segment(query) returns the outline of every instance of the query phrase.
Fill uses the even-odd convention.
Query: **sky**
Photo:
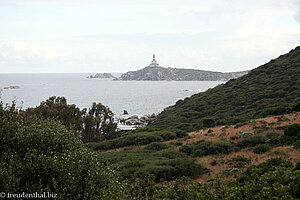
[[[154,52],[161,67],[191,68],[205,70],[226,72],[250,70],[270,61],[282,54],[286,53],[300,45],[300,0],[262,0],[258,1],[248,0],[0,0],[0,73],[81,73],[126,72],[140,69],[150,64]]]

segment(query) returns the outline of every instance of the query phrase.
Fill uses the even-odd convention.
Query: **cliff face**
[[[209,81],[228,80],[233,78],[237,78],[246,74],[249,71],[237,72],[223,73],[219,72],[205,71],[201,70],[189,69],[168,68],[164,68],[159,66],[155,67],[149,66],[137,71],[130,71],[126,73],[125,73],[119,78],[115,80],[141,80],[160,81],[164,80],[185,81]]]

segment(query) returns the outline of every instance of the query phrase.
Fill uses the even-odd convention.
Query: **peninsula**
[[[229,72],[227,73],[208,71],[194,69],[170,68],[165,68],[160,66],[155,58],[155,54],[153,54],[153,58],[150,65],[142,69],[135,71],[130,71],[124,74],[120,77],[113,80],[128,81],[126,80],[153,81],[161,81],[165,80],[169,81],[173,80],[174,81],[225,81],[237,78],[242,76],[248,73],[248,71],[234,72]]]

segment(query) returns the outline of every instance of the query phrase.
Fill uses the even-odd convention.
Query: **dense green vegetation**
[[[159,115],[158,119],[149,127],[159,130],[182,130],[186,132],[195,130],[206,127],[223,124],[233,124],[254,118],[263,117],[269,115],[278,115],[295,111],[299,111],[300,105],[300,47],[298,47],[287,54],[283,55],[276,59],[272,60],[268,63],[250,71],[248,74],[237,79],[233,79],[224,84],[218,86],[214,88],[198,94],[184,100],[180,100],[173,106],[167,109]]]
[[[61,122],[64,126],[73,131],[75,135],[80,137],[84,142],[98,141],[102,139],[110,139],[117,137],[116,128],[118,124],[114,123],[113,114],[108,107],[105,106],[100,103],[97,104],[94,102],[89,110],[85,109],[80,110],[75,104],[69,105],[65,97],[57,97],[53,96],[48,99],[44,101],[38,106],[34,108],[30,108],[26,109],[25,114],[28,116],[35,116],[39,118],[46,119],[50,119]]]
[[[188,156],[183,153],[173,150],[166,150],[160,151],[154,150],[150,150],[146,147],[145,149],[133,150],[127,150],[119,152],[115,152],[103,153],[99,154],[100,158],[108,163],[118,170],[123,178],[127,178],[131,183],[137,178],[142,178],[146,177],[151,174],[155,176],[155,181],[166,180],[172,180],[176,178],[184,176],[188,177],[193,178],[197,177],[207,171],[200,165],[195,164],[193,160],[189,159]]]
[[[37,192],[41,193],[45,192],[56,193],[59,199],[94,199],[98,198],[105,199],[124,197],[124,191],[114,172],[102,164],[94,153],[84,147],[81,141],[73,135],[74,133],[68,130],[60,123],[50,120],[42,120],[32,116],[26,116],[23,112],[19,113],[14,106],[4,109],[0,103],[0,188],[1,192],[18,193],[33,193]]]
[[[180,148],[180,151],[185,153],[189,155],[193,155],[195,157],[199,157],[207,155],[226,154],[228,154],[235,150],[237,150],[234,143],[225,140],[215,141],[217,142],[207,141],[202,140],[194,143],[190,143],[185,145]]]
[[[95,150],[108,150],[110,149],[122,147],[134,145],[144,145],[149,144],[153,142],[160,142],[169,140],[181,137],[182,135],[176,135],[175,133],[168,131],[154,131],[144,132],[132,131],[134,132],[124,133],[122,134],[118,137],[110,140],[106,140],[101,142],[89,144],[88,146],[92,147]]]
[[[195,142],[186,144],[180,147],[180,151],[185,153],[194,157],[200,157],[208,155],[224,154],[228,154],[234,151],[238,151],[244,148],[253,148],[253,152],[259,154],[264,153],[277,146],[289,145],[293,145],[296,147],[298,147],[300,139],[300,124],[295,124],[282,127],[284,130],[284,135],[277,132],[272,131],[266,134],[266,136],[257,135],[244,137],[245,138],[240,139],[236,142],[224,140],[212,141],[206,141],[202,140]]]
[[[220,179],[213,180],[208,184],[203,184],[191,181],[187,179],[180,179],[173,182],[164,182],[158,185],[157,186],[152,178],[140,180],[132,186],[131,191],[137,199],[176,199],[174,200],[193,199],[195,200],[200,199],[216,200],[214,199],[225,200],[229,199],[231,200],[252,199],[256,200],[267,199],[298,199],[300,194],[300,171],[289,162],[281,159],[271,159],[256,166],[251,166],[247,171],[243,173],[237,181],[231,181],[227,182]]]

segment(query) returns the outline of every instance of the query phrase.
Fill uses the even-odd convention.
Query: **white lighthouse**
[[[153,54],[153,58],[151,64],[148,66],[153,67],[158,67],[159,65],[157,61],[155,59],[155,54]]]

